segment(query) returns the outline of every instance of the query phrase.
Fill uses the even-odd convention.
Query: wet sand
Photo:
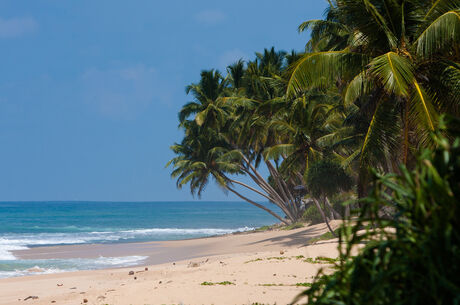
[[[297,284],[310,282],[320,268],[328,268],[328,265],[307,263],[301,258],[322,256],[337,257],[337,239],[320,242],[314,245],[307,245],[309,239],[318,237],[327,232],[325,224],[321,224],[288,231],[281,230],[230,235],[208,238],[174,241],[121,244],[105,244],[46,247],[15,251],[17,257],[27,259],[73,258],[90,258],[102,256],[127,256],[136,255],[149,257],[142,266],[114,269],[72,272],[4,279],[0,279],[0,304],[49,304],[53,303],[60,304],[227,304],[251,304],[255,302],[284,304],[288,303],[305,288]],[[39,299],[30,298],[24,301],[29,295]],[[134,271],[134,275],[129,275],[129,271]],[[206,282],[214,285],[201,285]],[[221,281],[229,285],[220,285]],[[148,265],[148,272],[143,269]]]

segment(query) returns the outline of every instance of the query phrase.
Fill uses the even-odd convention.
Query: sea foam
[[[0,271],[0,278],[44,274],[56,273],[81,270],[89,270],[118,267],[125,267],[137,265],[139,264],[149,257],[145,256],[136,256],[114,257],[104,257],[103,256],[93,259],[73,258],[75,259],[51,259],[29,260],[16,260],[0,262],[3,270]]]
[[[0,235],[0,260],[12,260],[16,259],[11,251],[28,249],[29,247],[74,244],[99,243],[127,242],[134,241],[159,240],[178,239],[226,234],[236,232],[248,231],[254,228],[242,227],[241,228],[231,229],[209,228],[152,228],[112,231],[75,232],[57,233],[8,233]]]

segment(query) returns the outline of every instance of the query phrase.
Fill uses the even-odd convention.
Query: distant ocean
[[[265,212],[245,202],[51,202],[0,202],[0,278],[35,274],[129,266],[139,264],[148,257],[139,256],[117,257],[100,257],[96,259],[84,259],[80,258],[70,259],[27,260],[17,259],[10,251],[42,246],[99,243],[124,243],[184,239],[216,235],[240,231],[248,231],[260,226],[274,224],[277,220]]]

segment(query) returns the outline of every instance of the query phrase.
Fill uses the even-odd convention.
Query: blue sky
[[[322,0],[256,1],[196,1],[48,0],[1,0],[0,6],[0,200],[92,200],[125,201],[192,200],[188,189],[178,190],[164,165],[173,156],[168,147],[181,138],[181,133],[177,128],[177,113],[181,106],[192,98],[184,92],[185,85],[198,80],[201,69],[217,68],[221,70],[239,58],[248,59],[256,52],[272,46],[289,51],[302,49],[308,37],[297,33],[296,28],[304,20],[321,18],[327,2]],[[203,196],[202,200],[235,200],[232,196],[226,197],[217,186],[210,185]]]

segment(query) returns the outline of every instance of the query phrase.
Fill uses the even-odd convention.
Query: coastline
[[[125,256],[129,255],[148,256],[140,265],[124,268],[81,271],[0,279],[0,304],[19,304],[29,296],[37,296],[39,299],[27,299],[34,304],[49,304],[53,301],[59,304],[70,304],[81,303],[86,299],[89,304],[172,304],[176,303],[193,304],[251,304],[255,302],[287,303],[306,287],[299,285],[309,282],[323,265],[299,261],[299,257],[313,259],[318,256],[337,257],[337,240],[330,240],[307,246],[308,240],[319,237],[328,231],[324,223],[287,231],[275,230],[183,240],[140,243],[77,245],[32,248],[27,250],[18,250],[13,253],[21,259],[93,257],[104,256]],[[212,284],[222,282],[232,283],[227,285]],[[135,271],[135,276],[128,275],[128,271]],[[147,265],[148,271],[143,271]]]

